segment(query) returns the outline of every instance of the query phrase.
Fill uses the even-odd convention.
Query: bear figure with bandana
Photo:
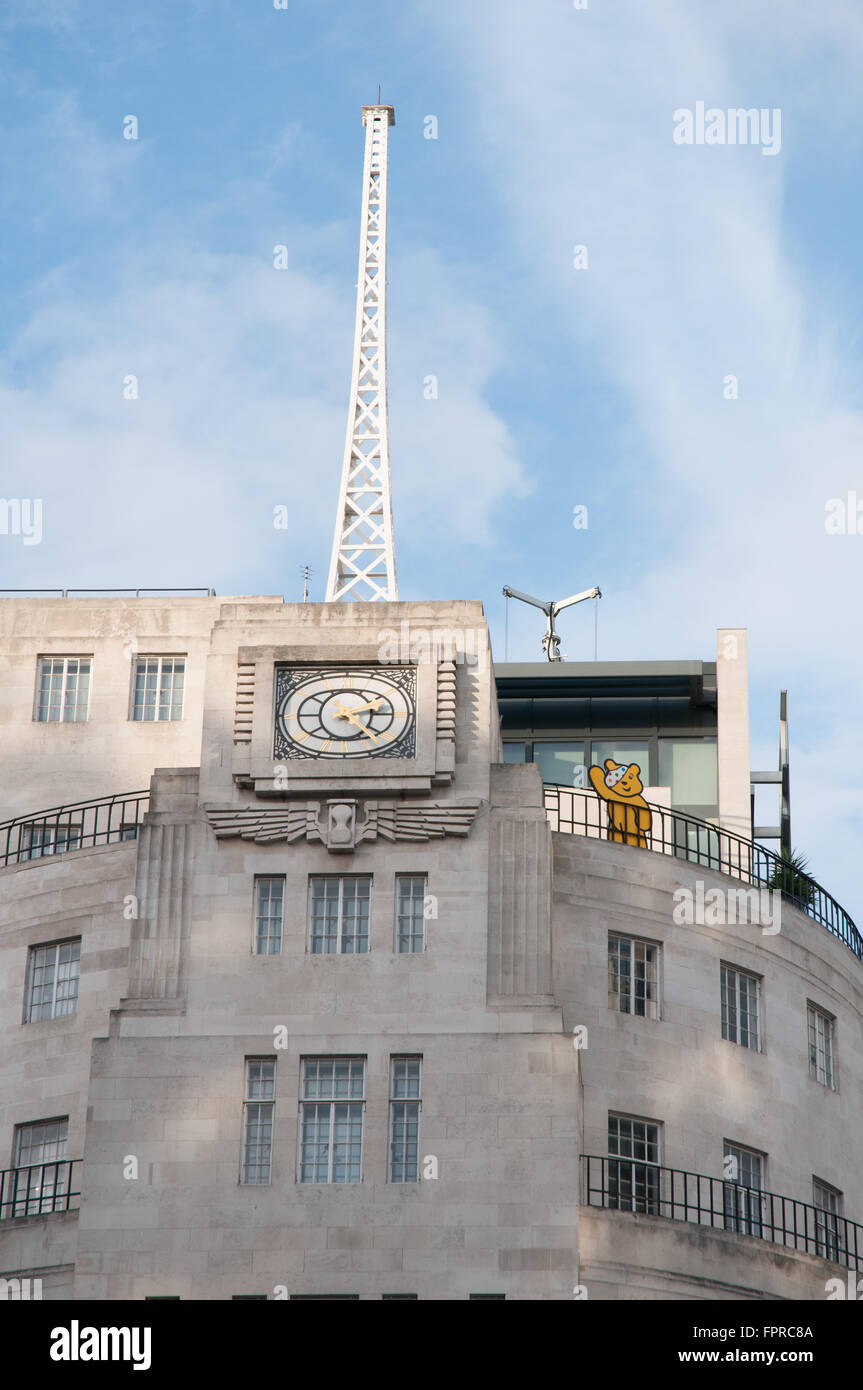
[[[649,835],[652,817],[649,806],[642,795],[643,787],[638,764],[619,764],[609,757],[603,767],[591,766],[588,770],[590,782],[600,798],[606,803],[608,814],[608,838],[612,841],[629,844],[641,848],[649,848]]]

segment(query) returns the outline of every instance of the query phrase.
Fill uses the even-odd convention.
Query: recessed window
[[[396,952],[401,953],[422,953],[425,945],[425,906],[427,891],[427,875],[396,875]]]
[[[244,1109],[242,1172],[241,1182],[245,1184],[268,1184],[271,1179],[275,1082],[275,1058],[251,1057],[246,1059],[246,1077]]]
[[[137,657],[133,662],[130,719],[134,721],[174,721],[182,719],[185,672],[185,656],[151,656]]]
[[[744,1234],[759,1236],[763,1234],[763,1198],[762,1193],[765,1183],[765,1169],[766,1159],[763,1153],[726,1141],[724,1147],[724,1162],[723,1167],[725,1228]]]
[[[660,949],[659,944],[609,933],[608,944],[608,1004],[611,1009],[643,1017],[659,1018],[659,969]]]
[[[416,1056],[391,1058],[390,1084],[390,1181],[395,1183],[416,1182],[419,1177],[419,1135],[422,1058]]]
[[[38,661],[37,684],[34,718],[37,722],[82,722],[87,720],[91,669],[91,657],[40,657]]]
[[[71,1015],[77,1012],[80,965],[81,938],[33,947],[29,953],[25,1011],[25,1022],[29,1023]]]
[[[66,1209],[68,1198],[68,1165],[66,1161],[68,1130],[68,1116],[24,1124],[15,1127],[13,1147],[13,1172],[10,1176],[11,1192],[7,1189],[3,1197],[3,1214],[15,1216],[38,1215]]]
[[[660,1127],[658,1123],[629,1116],[608,1114],[608,1188],[607,1199],[609,1207],[654,1215],[659,1215],[660,1181]]]
[[[255,881],[255,924],[254,953],[268,955],[281,954],[282,943],[285,877],[274,877],[258,877]]]
[[[301,1183],[360,1183],[362,1175],[362,1159],[365,1059],[361,1057],[311,1057],[302,1061],[298,1175]]]
[[[817,1178],[813,1178],[813,1204],[815,1208],[816,1240],[817,1253],[823,1258],[838,1262],[845,1256],[844,1241],[840,1241],[843,1197],[841,1192]]]
[[[567,741],[562,742],[538,741],[533,744],[533,761],[538,765],[543,783],[550,784],[558,784],[570,787],[575,785],[576,769],[584,766],[584,741]]]
[[[32,859],[79,849],[82,842],[82,825],[74,822],[59,819],[55,821],[26,824],[21,827],[21,846],[20,859]]]
[[[753,1050],[760,1051],[760,979],[755,976],[723,964],[721,968],[721,1025],[723,1038]]]
[[[807,1009],[808,1029],[809,1072],[811,1077],[830,1089],[835,1089],[834,1056],[834,1018],[810,1004]]]
[[[315,954],[352,953],[367,953],[369,948],[369,925],[371,876],[345,876],[327,875],[310,877],[310,951]]]

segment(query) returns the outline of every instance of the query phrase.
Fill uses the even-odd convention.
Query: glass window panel
[[[575,769],[584,765],[584,745],[582,741],[564,741],[560,742],[538,741],[533,743],[533,761],[538,765],[543,783],[556,784],[572,787],[575,783]]]
[[[716,808],[718,801],[717,743],[715,739],[680,739],[660,738],[658,784],[671,787],[671,802],[673,806],[695,806]]]
[[[649,745],[643,740],[616,739],[618,740],[591,740],[590,765],[603,767],[607,759],[612,758],[616,763],[626,764],[637,763],[640,769],[642,782],[646,787],[650,782],[650,768]]]

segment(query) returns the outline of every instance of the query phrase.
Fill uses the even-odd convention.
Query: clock
[[[328,759],[340,761],[373,758],[415,758],[416,749],[416,672],[414,668],[302,668],[276,667],[274,756],[278,759]]]

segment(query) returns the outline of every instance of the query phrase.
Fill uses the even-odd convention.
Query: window
[[[721,1016],[722,1038],[760,1052],[759,1006],[760,1002],[760,982],[758,978],[729,966],[721,964]]]
[[[689,807],[693,813],[715,814],[718,801],[717,742],[715,738],[662,738],[658,740],[659,760],[658,785],[671,787],[671,804],[675,807]]]
[[[25,1022],[29,1023],[71,1015],[77,1012],[78,989],[79,985],[81,939],[72,940],[34,947],[29,951],[28,972],[25,1006]]]
[[[275,1058],[246,1058],[246,1092],[244,1104],[244,1125],[241,1181],[245,1184],[269,1184],[271,1177],[275,1080]]]
[[[268,955],[281,954],[283,922],[284,894],[285,877],[260,877],[255,879],[255,936],[254,953]]]
[[[365,1066],[365,1059],[360,1057],[319,1057],[303,1059],[302,1067],[300,1125],[299,1181],[305,1183],[352,1183],[361,1181]]]
[[[813,1204],[816,1209],[815,1219],[816,1231],[816,1249],[820,1256],[838,1263],[845,1256],[844,1243],[840,1246],[839,1227],[842,1212],[842,1194],[837,1190],[813,1177]]]
[[[527,749],[525,742],[504,741],[502,746],[504,763],[523,763],[528,760],[526,756]]]
[[[609,758],[618,763],[625,765],[636,763],[642,772],[641,780],[646,787],[650,782],[650,744],[643,739],[612,738],[605,740],[592,739],[590,749],[590,765],[603,767]]]
[[[584,766],[584,745],[582,741],[548,742],[534,742],[533,749],[533,761],[538,765],[543,783],[550,784],[558,784],[570,787],[575,785],[575,768]]]
[[[760,1237],[763,1233],[763,1198],[761,1194],[764,1184],[765,1156],[760,1153],[725,1141],[723,1175],[728,1180],[724,1184],[724,1198],[725,1228],[736,1232]]]
[[[660,1172],[659,1167],[659,1127],[657,1123],[624,1116],[608,1114],[608,1149],[609,1153],[608,1204],[612,1208],[659,1215]]]
[[[11,1215],[18,1216],[43,1214],[66,1208],[67,1171],[66,1154],[68,1131],[68,1116],[20,1125],[15,1128],[13,1151],[13,1189],[11,1203]]]
[[[422,1062],[421,1057],[392,1057],[391,1062],[390,1093],[390,1181],[395,1183],[416,1182],[419,1177],[419,1157],[418,1144],[420,1113],[421,1070]]]
[[[830,1089],[835,1089],[834,1068],[834,1019],[811,1004],[808,1007],[808,1035],[810,1076]]]
[[[20,857],[24,859],[35,859],[47,855],[57,854],[80,848],[82,841],[82,824],[66,821],[49,823],[41,822],[22,826]]]
[[[660,949],[657,944],[610,934],[608,940],[608,1003],[610,1009],[650,1018],[659,1018],[659,963]]]
[[[369,948],[369,919],[371,876],[328,876],[311,876],[310,883],[310,951],[316,954],[347,953],[366,953]]]
[[[91,658],[73,657],[40,657],[38,662],[37,685],[34,719],[38,722],[81,722],[87,720],[91,663]]]
[[[130,719],[137,721],[172,721],[182,719],[185,669],[185,656],[148,656],[136,658],[133,667]]]
[[[401,953],[422,953],[425,945],[425,919],[424,915],[427,884],[427,877],[423,875],[396,875],[396,952]]]

